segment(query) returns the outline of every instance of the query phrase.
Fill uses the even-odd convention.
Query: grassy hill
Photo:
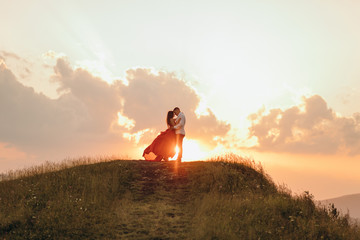
[[[23,172],[15,179],[0,182],[0,239],[360,239],[360,228],[350,224],[348,217],[338,215],[337,209],[331,208],[327,209],[315,207],[312,196],[308,193],[293,198],[288,190],[274,185],[267,175],[257,166],[250,162],[231,156],[207,162],[187,162],[179,164],[172,162],[165,163],[121,160],[76,166],[54,171],[51,167],[34,169]]]

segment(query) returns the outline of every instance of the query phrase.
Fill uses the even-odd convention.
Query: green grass
[[[11,174],[10,180],[0,182],[0,239],[360,239],[360,227],[351,224],[348,216],[339,215],[336,209],[317,207],[309,193],[294,197],[286,189],[276,186],[259,166],[230,154],[212,161],[175,164],[175,162],[163,163],[139,161],[119,160],[91,164],[91,160],[57,165],[52,164]]]

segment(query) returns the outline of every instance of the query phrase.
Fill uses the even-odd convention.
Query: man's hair
[[[175,107],[173,110],[173,111],[178,110],[180,111],[179,107]]]

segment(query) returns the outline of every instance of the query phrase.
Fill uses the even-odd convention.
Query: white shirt
[[[176,121],[179,121],[178,124],[177,123],[174,127],[176,135],[177,134],[185,135],[185,131],[184,127],[186,122],[185,114],[184,116],[183,112],[180,112],[176,119]]]

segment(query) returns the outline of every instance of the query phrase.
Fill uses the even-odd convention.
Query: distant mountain
[[[336,208],[340,210],[345,215],[348,211],[350,216],[350,217],[359,219],[360,221],[360,193],[358,194],[346,195],[341,197],[320,201],[322,204],[326,206],[333,203]]]

